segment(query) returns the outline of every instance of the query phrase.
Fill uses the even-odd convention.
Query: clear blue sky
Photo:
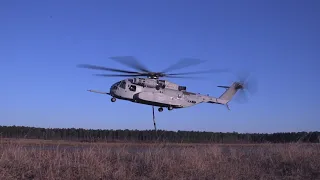
[[[74,0],[42,1],[38,0],[28,1],[0,1],[0,58],[1,62],[0,115],[1,125],[19,125],[43,127],[66,127],[116,129],[152,129],[152,107],[123,101],[111,103],[109,96],[91,93],[85,90],[90,89],[108,91],[110,86],[122,78],[105,78],[92,76],[96,71],[76,68],[76,64],[85,63],[121,68],[128,68],[109,59],[110,56],[132,55],[138,58],[152,70],[161,70],[183,57],[199,58],[208,61],[202,64],[183,71],[204,70],[208,68],[230,68],[234,70],[252,70],[259,83],[259,92],[246,104],[230,103],[231,112],[223,106],[208,104],[203,104],[189,108],[171,111],[156,112],[158,129],[175,130],[258,132],[320,131],[319,93],[320,37],[320,1],[273,0],[257,1],[192,1],[188,0],[142,1],[88,1]],[[216,85],[230,85],[235,77],[228,74],[212,74],[209,81],[169,79],[187,87],[189,91],[218,96],[224,91]]]

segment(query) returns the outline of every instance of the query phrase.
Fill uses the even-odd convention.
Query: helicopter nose
[[[110,88],[110,92],[113,94],[115,94],[116,91],[118,87],[116,85],[112,85]]]

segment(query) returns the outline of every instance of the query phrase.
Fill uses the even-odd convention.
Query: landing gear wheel
[[[159,110],[157,111],[162,112],[163,110],[163,108],[161,107],[157,109]]]
[[[111,102],[115,102],[116,100],[117,99],[113,97],[112,99],[111,97]]]
[[[171,110],[169,111],[173,110],[173,107],[169,106],[171,107],[168,107],[168,110]]]

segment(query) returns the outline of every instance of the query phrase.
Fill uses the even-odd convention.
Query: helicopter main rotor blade
[[[188,79],[207,79],[204,77],[200,77],[186,76],[177,76],[167,75],[163,77],[169,78],[173,78]]]
[[[137,72],[139,71],[131,71],[119,69],[111,68],[100,66],[95,65],[83,64],[78,65],[78,67],[91,69],[109,71],[115,72],[126,73],[127,74],[121,75],[106,75],[106,74],[102,76],[114,76],[123,77],[127,76],[127,77],[131,74],[134,76],[145,76],[149,78],[155,78],[157,79],[161,77],[178,78],[196,78],[194,77],[181,77],[183,76],[178,77],[177,75],[199,74],[208,73],[215,73],[228,72],[228,70],[226,69],[214,69],[202,71],[187,72],[177,73],[163,73],[166,71],[170,71],[175,69],[179,69],[198,64],[199,64],[205,61],[202,60],[193,58],[183,58],[179,61],[166,69],[162,72],[154,72],[150,71],[145,67],[141,64],[138,61],[135,57],[131,56],[115,56],[109,58],[127,66],[141,71]]]
[[[229,70],[225,69],[210,69],[212,70],[198,71],[191,72],[177,73],[170,73],[166,75],[183,75],[192,74],[196,74],[211,73],[218,73],[225,72],[229,72]]]
[[[179,60],[179,61],[163,70],[162,73],[164,73],[174,70],[185,68],[190,66],[199,64],[206,61],[194,58],[183,58]]]
[[[93,74],[96,76],[112,77],[133,77],[142,76],[144,75],[136,74],[126,74],[128,75],[124,74]]]
[[[135,57],[131,56],[113,56],[115,57],[111,57],[109,58],[118,62],[131,68],[133,68],[140,71],[146,72],[150,72],[147,68],[138,61]]]
[[[86,64],[81,64],[79,65],[78,66],[78,67],[83,68],[85,68],[99,70],[103,70],[108,71],[119,72],[133,74],[141,74],[138,72],[130,71],[117,69],[104,67],[103,66],[99,66]]]

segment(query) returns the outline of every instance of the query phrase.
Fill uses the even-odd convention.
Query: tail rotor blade
[[[240,83],[241,82],[243,84],[246,82],[250,75],[250,73],[246,71],[242,71],[244,72],[239,72],[235,75],[238,77]]]
[[[252,77],[250,72],[240,72],[242,73],[237,73],[238,81],[241,85],[241,89],[239,89],[239,90],[235,96],[235,101],[239,103],[245,103],[249,101],[249,94],[252,95],[256,93],[258,89],[257,87],[257,83],[256,79]]]
[[[234,98],[235,102],[240,103],[242,104],[247,103],[249,98],[248,99],[248,95],[244,90],[240,90],[235,96]]]
[[[249,93],[252,94],[252,95],[257,93],[258,89],[257,80],[255,78],[251,77],[245,84],[245,86]]]

